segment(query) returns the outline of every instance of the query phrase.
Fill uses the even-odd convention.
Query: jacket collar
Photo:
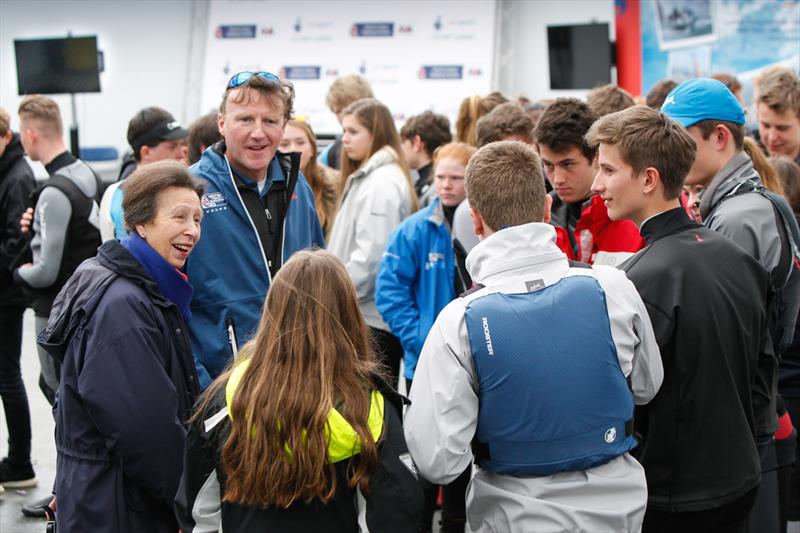
[[[146,272],[150,280],[154,281],[159,293],[178,307],[185,322],[191,321],[191,314],[189,306],[193,293],[193,289],[184,275],[171,265],[135,232],[131,232],[128,237],[121,241],[122,246],[129,252]],[[141,276],[142,272],[131,269],[135,274],[139,281],[151,295],[151,298],[155,297],[153,283],[145,283],[145,279]]]
[[[751,180],[755,180],[759,185],[761,182],[760,177],[754,168],[752,161],[745,151],[741,151],[725,164],[715,176],[707,189],[703,194],[699,207],[701,218],[705,220],[709,215],[725,197],[739,185],[743,182]]]
[[[366,163],[365,165],[352,174],[351,179],[357,179],[369,174],[377,168],[397,162],[397,155],[394,149],[387,145],[382,148],[373,154]]]
[[[553,225],[542,223],[530,223],[500,230],[478,243],[469,253],[466,260],[466,267],[474,283],[488,284],[502,274],[519,269],[566,260],[566,255],[555,245],[556,233]]]
[[[45,168],[49,175],[52,175],[62,168],[67,166],[73,163],[78,160],[70,152],[64,151],[53,159],[52,161],[45,166]]]
[[[648,245],[651,244],[659,239],[690,228],[702,226],[689,218],[685,210],[681,207],[677,207],[663,212],[647,219],[640,228],[641,235],[646,240]]]
[[[24,150],[19,139],[19,135],[14,133],[11,140],[0,158],[0,180],[6,177],[9,169],[20,159],[24,157]]]

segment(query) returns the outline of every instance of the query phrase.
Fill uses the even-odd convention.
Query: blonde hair
[[[395,161],[400,167],[405,177],[409,192],[411,212],[415,212],[418,208],[418,203],[413,182],[410,176],[409,168],[402,149],[399,135],[395,126],[393,118],[388,108],[378,100],[367,98],[351,103],[343,112],[344,116],[353,116],[372,136],[372,142],[368,152],[362,161],[356,161],[351,159],[343,147],[341,154],[341,177],[339,191],[339,196],[341,197],[347,178],[361,167],[374,154],[386,146],[393,149]]]
[[[465,98],[460,105],[456,121],[456,134],[455,141],[462,142],[477,146],[477,123],[480,118],[490,112],[497,106],[508,101],[508,100],[496,91],[484,97],[477,95]]]
[[[752,160],[753,166],[759,175],[764,186],[769,190],[781,195],[785,196],[785,192],[780,177],[778,173],[770,161],[764,154],[758,144],[751,137],[744,137],[743,142],[743,149]]]
[[[243,347],[239,359],[250,361],[229,406],[231,430],[220,452],[226,480],[222,500],[249,506],[287,508],[296,502],[331,501],[337,489],[335,466],[329,462],[326,426],[331,409],[336,408],[354,429],[360,441],[360,457],[347,468],[347,485],[367,492],[370,477],[377,465],[377,444],[369,429],[370,393],[381,370],[371,349],[368,329],[359,310],[355,289],[342,263],[329,252],[305,250],[295,253],[273,279],[255,337]],[[226,385],[233,371],[229,370],[216,380],[204,395],[194,419]]]
[[[496,231],[508,226],[515,226],[533,222],[542,222],[544,215],[545,191],[540,158],[530,146],[516,141],[498,141],[480,148],[471,158],[465,172],[465,186],[470,206],[478,212],[490,228]]]
[[[363,77],[356,75],[346,75],[336,79],[331,85],[326,96],[326,104],[332,112],[338,113],[348,106],[352,103],[363,98],[373,98],[374,96],[369,82]]]
[[[767,75],[760,79],[757,102],[764,104],[776,113],[783,113],[787,111],[792,111],[797,118],[800,119],[800,79],[792,72],[778,71]]]
[[[10,117],[7,111],[0,106],[0,136],[5,136],[9,130],[10,124]]]
[[[21,120],[27,120],[31,119],[39,121],[42,133],[49,133],[55,136],[61,136],[63,131],[62,122],[60,111],[58,106],[54,100],[44,95],[35,94],[24,97],[21,102],[18,111]]]

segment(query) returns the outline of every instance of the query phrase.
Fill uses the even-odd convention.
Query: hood
[[[173,305],[161,295],[154,281],[152,281],[139,263],[118,241],[106,241],[99,249],[96,256],[83,262],[71,277],[55,299],[47,326],[38,337],[38,344],[61,361],[74,331],[93,313],[105,292],[112,282],[119,277],[124,277],[141,286],[156,303],[164,306]]]
[[[359,436],[351,425],[336,408],[331,407],[328,416],[326,427],[326,439],[328,443],[328,458],[331,463],[336,463],[354,456],[361,452],[361,442]],[[385,404],[383,394],[374,389],[371,393],[371,400],[368,418],[368,426],[375,443],[379,440],[383,430]],[[249,367],[250,359],[245,359],[234,369],[226,385],[225,394],[226,405],[228,409],[228,415],[232,417],[230,408],[236,391],[244,375]]]
[[[762,180],[753,166],[752,161],[745,151],[741,151],[723,166],[713,179],[707,190],[703,193],[699,207],[701,218],[705,220],[721,201],[738,187],[747,182],[752,182],[760,186]]]
[[[466,267],[474,283],[481,283],[486,284],[494,276],[523,267],[566,260],[566,256],[556,245],[556,231],[552,225],[543,223],[531,223],[507,228],[496,232],[481,241],[471,250],[466,259]]]
[[[24,150],[21,144],[20,139],[18,134],[14,133],[11,140],[7,146],[0,160],[0,179],[5,177],[12,165],[13,165],[20,159],[24,157]]]
[[[366,163],[365,165],[352,174],[351,178],[354,179],[359,178],[372,172],[376,169],[383,166],[397,163],[398,157],[394,149],[387,145],[382,148],[373,154]]]

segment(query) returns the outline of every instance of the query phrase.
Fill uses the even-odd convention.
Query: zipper
[[[226,163],[232,185],[235,192],[256,236],[257,242],[262,255],[267,274],[267,277],[270,287],[272,283],[269,261],[266,255],[254,223],[242,199],[235,182],[229,162],[225,154],[223,157]]]
[[[225,323],[229,341],[233,355],[234,360],[238,355],[238,346],[235,329],[235,324],[233,318],[228,318]]]

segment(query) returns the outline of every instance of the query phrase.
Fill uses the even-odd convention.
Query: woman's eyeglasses
[[[242,71],[232,76],[229,81],[227,87],[229,89],[244,85],[248,80],[254,76],[260,76],[269,81],[280,84],[280,79],[275,75],[266,71]]]

